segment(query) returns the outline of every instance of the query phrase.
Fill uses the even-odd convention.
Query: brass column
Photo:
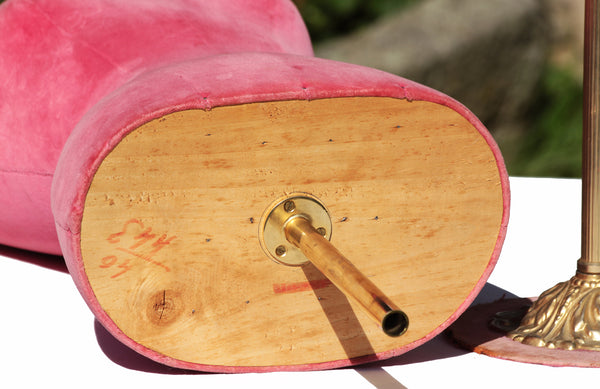
[[[583,129],[583,142],[582,191],[583,195],[582,234],[582,256],[578,263],[578,273],[600,275],[600,141],[599,102],[600,87],[598,69],[600,64],[599,55],[600,30],[598,26],[598,0],[586,0],[585,36],[584,59],[584,106]]]
[[[600,350],[600,157],[600,127],[598,110],[600,97],[599,69],[600,63],[599,56],[600,30],[598,24],[598,0],[586,0],[585,9],[584,86],[582,190],[582,244],[581,257],[578,261],[576,275],[567,282],[560,283],[542,294],[524,317],[519,328],[509,333],[509,337],[524,343],[542,347],[566,349],[585,349]]]

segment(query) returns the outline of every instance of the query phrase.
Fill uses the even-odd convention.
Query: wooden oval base
[[[81,227],[81,251],[86,275],[100,306],[126,336],[154,352],[193,367],[246,367],[276,369],[324,368],[393,356],[416,346],[457,315],[484,274],[490,273],[506,207],[498,161],[481,133],[455,110],[434,103],[379,97],[358,97],[300,101],[279,101],[176,112],[144,124],[126,136],[102,162],[87,194]],[[276,199],[290,192],[309,192],[329,208],[333,223],[332,243],[410,317],[410,328],[399,338],[386,337],[374,322],[311,266],[293,267],[277,264],[266,256],[259,242],[259,221],[266,208]]]

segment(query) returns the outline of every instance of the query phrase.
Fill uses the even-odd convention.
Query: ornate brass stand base
[[[562,282],[542,293],[522,320],[520,325],[516,330],[509,332],[508,336],[514,340],[533,346],[570,350],[579,349],[600,350],[600,276],[596,275],[591,276],[578,274],[566,282]]]
[[[472,306],[448,329],[448,333],[456,343],[468,350],[491,357],[525,363],[561,367],[575,367],[600,368],[600,353],[584,349],[567,350],[558,348],[551,349],[547,347],[535,347],[514,341],[506,335],[508,328],[513,329],[518,326],[523,313],[532,306],[532,299],[513,298],[509,299],[501,299],[494,302]]]

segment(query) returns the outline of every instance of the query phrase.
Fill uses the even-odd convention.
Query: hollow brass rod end
[[[315,267],[321,271],[332,283],[346,295],[358,302],[369,315],[379,323],[384,333],[389,336],[394,337],[400,336],[407,331],[409,323],[408,316],[394,305],[387,296],[347,259],[325,238],[315,229],[307,218],[301,215],[297,215],[288,219],[284,225],[285,236],[290,243],[299,248]]]
[[[391,337],[398,337],[402,335],[407,331],[409,324],[409,320],[407,315],[402,311],[398,309],[394,309],[387,312],[383,318],[381,324],[382,329],[385,334]]]

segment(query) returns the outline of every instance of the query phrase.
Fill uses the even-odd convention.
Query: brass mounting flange
[[[541,294],[521,321],[519,327],[508,333],[508,337],[519,342],[530,345],[555,349],[573,350],[577,349],[600,350],[600,337],[599,324],[597,319],[598,301],[600,289],[600,275],[586,276],[579,273],[566,282],[562,282]]]
[[[288,241],[285,235],[285,227],[287,223],[296,218],[301,217],[307,219],[315,228],[318,232],[328,240],[331,240],[332,224],[328,210],[318,199],[311,195],[306,193],[296,193],[278,200],[266,210],[265,215],[261,220],[260,231],[260,239],[261,245],[268,256],[276,262],[281,264],[293,266],[299,266],[309,262],[308,258],[304,255],[300,249]]]

